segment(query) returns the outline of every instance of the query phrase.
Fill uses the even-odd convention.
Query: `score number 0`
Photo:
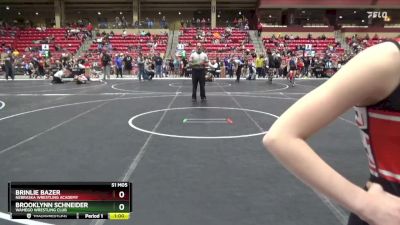
[[[119,197],[119,198],[123,199],[125,196],[125,195],[124,191],[120,191],[118,195]],[[119,204],[119,210],[122,211],[124,210],[125,206],[124,204]]]

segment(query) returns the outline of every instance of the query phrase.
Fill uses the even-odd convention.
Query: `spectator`
[[[107,76],[108,79],[110,79],[110,74],[111,66],[110,64],[111,60],[111,56],[105,51],[104,51],[101,56],[102,65],[104,69],[103,70],[103,75],[104,73],[103,79],[105,82]]]
[[[123,60],[125,65],[124,66],[124,70],[128,72],[128,75],[131,75],[132,67],[132,62],[133,60],[131,56],[127,53],[124,58]]]
[[[260,38],[262,31],[262,24],[260,21],[258,24],[257,22],[257,27],[258,35]],[[274,34],[273,37],[275,37]]]
[[[243,61],[239,58],[236,60],[235,61],[236,77],[236,82],[240,83],[238,82],[240,82],[240,78],[242,74],[242,70],[244,65]]]
[[[256,59],[255,64],[257,75],[260,77],[265,77],[265,73],[263,73],[263,69],[265,66],[265,62],[264,57],[263,55],[259,55]]]
[[[175,71],[175,75],[181,74],[180,71],[181,66],[180,64],[180,60],[176,57],[174,57],[174,62],[173,60],[174,67],[173,67]]]
[[[146,60],[144,67],[144,73],[145,71],[147,78],[148,76],[148,80],[152,80],[155,74],[151,60],[147,59],[149,60]]]
[[[5,75],[6,80],[8,80],[9,76],[13,81],[14,79],[14,59],[11,53],[5,58],[4,62],[5,66],[6,77]]]
[[[122,37],[124,40],[127,36],[128,35],[126,30],[124,29],[122,33]]]
[[[290,38],[288,34],[285,34],[284,36],[284,40],[289,40]]]
[[[146,79],[145,75],[145,71],[144,67],[145,65],[145,61],[143,57],[142,53],[139,53],[137,60],[138,70],[139,70],[138,73],[138,77],[139,81],[141,81],[143,77],[144,81]]]
[[[219,69],[219,65],[218,64],[215,60],[211,60],[209,63],[209,65],[208,65],[210,69],[209,70],[210,73],[215,77],[219,77],[219,75],[217,75],[217,70]]]
[[[174,63],[172,59],[169,59],[168,62],[168,73],[169,75],[173,75],[175,71],[174,67]]]
[[[128,23],[124,16],[122,16],[121,21],[122,28],[125,28],[123,29],[127,28]]]
[[[205,18],[202,18],[201,23],[202,28],[204,29],[206,26],[206,22]]]
[[[154,56],[155,67],[156,71],[155,74],[156,78],[157,76],[161,78],[163,75],[162,67],[163,65],[163,61],[162,56],[161,58],[159,51],[155,57]]]
[[[93,33],[92,34],[93,30],[93,25],[89,22],[86,28],[87,32],[88,31],[90,39],[92,39]]]
[[[120,55],[116,55],[115,60],[116,73],[116,77],[118,78],[120,74],[121,78],[124,76],[122,76],[123,62],[123,54],[121,53]]]
[[[233,26],[237,28],[238,26],[238,21],[236,17],[235,17],[233,21]]]
[[[227,60],[226,68],[228,69],[226,69],[228,72],[229,78],[233,78],[234,70],[234,60],[231,58]]]
[[[160,22],[160,25],[162,29],[166,29],[167,27],[166,17],[164,16],[163,16]]]

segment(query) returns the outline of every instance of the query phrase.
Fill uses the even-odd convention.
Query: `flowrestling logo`
[[[368,17],[369,18],[379,18],[386,19],[388,17],[388,13],[385,11],[367,11]]]

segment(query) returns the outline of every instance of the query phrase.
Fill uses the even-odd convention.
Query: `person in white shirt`
[[[52,83],[63,83],[62,78],[64,77],[68,77],[66,76],[70,75],[71,71],[67,69],[63,69],[61,70],[60,70],[53,75],[53,78]]]
[[[198,82],[200,85],[200,95],[202,102],[206,101],[205,86],[205,68],[208,64],[208,58],[207,54],[202,51],[202,46],[199,42],[196,47],[196,51],[191,53],[189,60],[190,65],[192,68],[192,85],[193,83],[192,100],[194,102],[196,102],[197,97],[197,88]]]
[[[209,65],[209,71],[213,76],[214,77],[219,77],[219,73],[220,71],[219,68],[219,67],[218,63],[214,60],[212,60],[211,62],[210,60],[208,67]],[[218,70],[217,72],[218,69],[219,71]]]
[[[124,40],[127,36],[127,31],[124,29],[122,33],[122,37]]]

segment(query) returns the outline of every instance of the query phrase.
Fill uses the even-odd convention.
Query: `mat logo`
[[[388,13],[385,11],[367,11],[368,17],[369,18],[382,18],[384,19],[388,17]]]

